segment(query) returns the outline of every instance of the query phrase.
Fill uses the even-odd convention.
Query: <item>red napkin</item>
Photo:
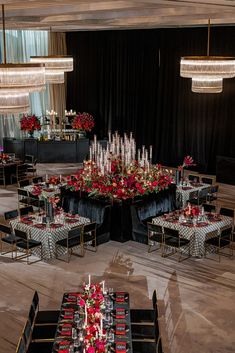
[[[21,219],[21,222],[25,224],[29,224],[27,225],[33,224],[33,221],[28,219],[23,219],[25,218]]]
[[[63,341],[59,343],[59,346],[58,353],[69,353],[69,349],[70,343],[69,341]]]
[[[203,227],[208,226],[208,223],[206,222],[203,222],[199,223],[195,226],[199,227]]]
[[[68,223],[72,224],[78,222],[78,220],[76,219],[66,219],[66,223]]]
[[[67,336],[71,336],[72,334],[72,325],[70,324],[65,324],[61,326],[60,333],[63,337],[65,335]]]
[[[46,225],[44,224],[36,224],[33,226],[39,229],[45,229],[46,227]]]
[[[51,223],[50,226],[50,228],[57,229],[55,228],[59,228],[63,226],[63,224]]]
[[[63,318],[66,319],[73,319],[74,315],[74,309],[72,308],[67,308],[69,309],[65,309],[63,314]]]
[[[125,317],[125,309],[121,308],[117,308],[116,311],[116,319],[124,319]]]
[[[116,297],[115,301],[118,302],[124,302],[125,300],[125,292],[116,292]]]
[[[191,223],[181,223],[181,225],[189,227],[193,227],[194,225]]]
[[[71,218],[75,218],[75,215],[67,214],[66,213],[66,217]]]
[[[223,219],[219,218],[210,218],[209,221],[212,222],[219,222]]]
[[[182,187],[182,190],[191,190],[193,188],[191,187]]]
[[[126,333],[126,325],[121,323],[120,324],[116,324],[116,329],[115,334],[118,335],[125,335]]]
[[[116,342],[116,353],[126,353],[126,342]]]

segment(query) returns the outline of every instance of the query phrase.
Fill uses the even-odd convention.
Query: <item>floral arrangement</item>
[[[4,153],[0,154],[0,162],[2,163],[7,162],[10,158],[8,154]]]
[[[178,167],[178,170],[182,171],[185,168],[192,166],[196,166],[192,157],[188,155],[189,156],[185,156],[183,162],[183,164],[182,165]]]
[[[36,185],[33,186],[32,195],[37,196],[42,200],[47,201],[53,205],[53,208],[56,208],[58,203],[59,203],[60,199],[60,197],[54,194],[54,191],[52,195],[52,193],[45,190],[40,186]]]
[[[107,197],[113,200],[120,200],[131,199],[137,196],[147,195],[151,193],[156,193],[167,188],[173,181],[172,175],[168,170],[164,170],[160,165],[155,165],[148,169],[142,166],[136,161],[128,166],[123,166],[120,160],[116,160],[111,161],[111,172],[107,172],[103,175],[97,165],[92,161],[84,161],[84,168],[80,170],[77,174],[67,178],[67,183],[66,188],[75,191],[83,191],[94,197]]]
[[[106,347],[107,341],[105,335],[105,331],[103,327],[102,321],[103,317],[102,311],[105,307],[104,302],[104,297],[101,285],[99,284],[89,284],[83,284],[83,292],[78,294],[78,302],[79,306],[84,308],[85,320],[84,318],[85,325],[84,332],[85,330],[84,341],[84,348],[86,353],[103,353],[106,351]]]
[[[21,130],[28,131],[32,132],[36,130],[40,130],[41,129],[41,125],[39,119],[34,115],[30,116],[24,115],[20,121]]]
[[[56,185],[60,184],[61,180],[62,179],[56,176],[51,176],[48,181],[48,183],[52,185]]]
[[[92,115],[88,113],[84,112],[82,113],[78,113],[75,117],[72,122],[72,128],[74,129],[86,131],[91,131],[94,127],[94,119]]]

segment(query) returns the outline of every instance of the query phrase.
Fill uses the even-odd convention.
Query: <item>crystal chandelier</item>
[[[46,82],[51,84],[55,84],[64,83],[64,72],[69,72],[73,71],[73,57],[71,56],[53,55],[49,55],[51,56],[31,56],[30,58],[30,62],[33,63],[41,63],[45,64],[46,74]]]
[[[0,65],[0,113],[4,114],[17,113],[24,113],[29,111],[29,93],[37,91],[41,91],[45,89],[45,66],[42,64],[20,63],[21,64],[10,63],[6,63],[6,47],[5,24],[5,20],[4,5],[2,5],[3,38],[4,54],[4,63]]]
[[[210,18],[208,21],[207,56],[187,56],[181,58],[180,67],[180,76],[186,78],[192,78],[192,91],[199,93],[218,93],[222,92],[223,88],[223,78],[231,78],[235,77],[235,57],[215,56],[209,56],[210,30]]]

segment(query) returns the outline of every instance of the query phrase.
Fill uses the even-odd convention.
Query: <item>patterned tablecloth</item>
[[[189,196],[191,192],[196,192],[208,188],[208,189],[212,186],[208,184],[204,184],[200,183],[199,186],[192,186],[194,185],[186,186],[177,186],[176,194],[180,195],[181,205],[182,208],[185,208],[187,204],[188,199],[189,201]]]
[[[88,218],[77,216],[66,221],[66,217],[63,224],[57,228],[54,228],[53,225],[41,225],[42,228],[37,228],[38,224],[36,220],[35,216],[32,216],[32,220],[33,224],[27,224],[19,219],[16,219],[9,222],[13,230],[16,228],[23,231],[27,232],[31,238],[42,242],[43,259],[46,260],[55,257],[55,243],[59,240],[65,238],[68,232],[71,228],[79,226],[91,222]],[[61,247],[58,247],[58,254],[61,255],[65,253],[65,249]],[[39,250],[35,248],[34,253],[35,255],[39,255]],[[26,221],[27,223],[27,217],[25,217]],[[58,227],[56,224],[54,227]]]
[[[204,242],[206,238],[215,236],[220,228],[232,226],[232,222],[233,222],[231,218],[226,216],[219,216],[220,220],[216,221],[207,221],[205,225],[201,224],[195,225],[191,224],[185,225],[179,223],[179,221],[169,221],[164,218],[164,216],[153,218],[152,222],[161,226],[179,230],[180,235],[185,238],[190,239],[190,249],[191,255],[196,257],[200,257],[204,256]]]

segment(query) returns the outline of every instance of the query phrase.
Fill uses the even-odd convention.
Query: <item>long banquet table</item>
[[[91,332],[85,323],[85,307],[81,305],[81,293],[74,292],[76,293],[65,293],[63,298],[52,352],[57,353],[84,352],[84,343],[92,337],[93,343],[103,337],[103,341],[105,352],[124,353],[132,353],[131,327],[130,318],[129,293],[123,292],[116,292],[108,294],[104,294],[104,304],[101,309],[103,317],[102,328],[100,331],[100,325],[94,315],[94,321],[88,323],[92,328]],[[90,310],[88,306],[86,310]],[[99,335],[102,331],[102,336]]]
[[[45,260],[55,257],[55,245],[58,240],[65,238],[67,234],[70,229],[90,222],[89,218],[82,217],[77,215],[73,216],[66,214],[59,221],[49,224],[42,223],[40,219],[37,215],[33,215],[15,219],[9,222],[13,230],[17,228],[18,229],[24,231],[33,239],[42,242],[42,246],[43,258]],[[62,255],[65,250],[59,246],[58,251],[58,255]],[[39,254],[37,248],[33,251],[37,255]]]
[[[167,219],[164,215],[159,217],[153,218],[152,222],[163,227],[167,227],[173,229],[179,230],[180,235],[185,238],[190,240],[190,251],[191,255],[196,257],[200,257],[204,256],[204,243],[207,237],[213,237],[217,234],[218,230],[222,228],[231,226],[233,225],[233,221],[231,217],[223,216],[220,215],[216,217],[209,219],[205,222],[203,222],[196,224],[186,222],[184,223],[180,223],[179,220],[173,219]]]

